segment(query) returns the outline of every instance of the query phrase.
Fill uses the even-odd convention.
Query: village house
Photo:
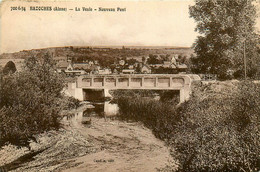
[[[147,65],[143,65],[141,69],[141,73],[151,73],[151,67],[150,67]]]
[[[158,68],[163,66],[163,64],[150,64],[150,66],[154,68]]]
[[[130,69],[134,69],[134,65],[129,65],[128,68]]]
[[[97,60],[94,60],[94,64],[97,65],[99,64]]]
[[[133,69],[123,69],[122,72],[124,74],[134,74],[135,72],[135,70]]]
[[[162,67],[166,68],[170,68],[171,64],[172,64],[171,61],[163,61],[163,63]]]
[[[114,73],[112,74],[119,74],[121,72],[117,71],[119,70],[115,68],[112,72]]]
[[[120,64],[121,66],[125,65],[125,60],[120,60],[119,62],[119,66]]]
[[[126,60],[128,61],[132,59],[136,60],[136,61],[141,63],[142,61],[142,56],[139,56],[135,57],[127,57]]]
[[[60,72],[64,72],[67,74],[65,75],[72,76],[78,76],[84,74],[86,74],[86,72],[87,71],[83,70],[83,67],[79,67],[79,64],[77,64],[73,65],[70,60],[66,61],[62,61],[58,62],[57,66],[56,64],[57,70],[60,74]]]
[[[100,69],[98,70],[98,74],[103,74],[101,75],[107,74],[111,74],[112,73],[111,69],[106,68],[104,69]]]
[[[66,75],[71,76],[79,76],[87,73],[83,70],[65,70]]]
[[[56,65],[58,73],[59,72],[64,71],[68,69],[69,63],[68,61],[59,61]]]
[[[53,57],[53,60],[57,63],[61,62],[62,61],[67,61],[67,57],[63,56],[55,56],[57,57]]]
[[[86,70],[86,71],[91,69],[91,65],[90,65],[87,63],[74,63],[73,68],[77,70]]]
[[[188,67],[187,66],[186,64],[178,64],[177,67],[178,71],[184,73],[182,72],[186,72]]]
[[[177,62],[175,56],[172,56],[171,61],[172,64],[177,64]]]
[[[94,65],[94,62],[93,61],[89,61],[89,65]]]

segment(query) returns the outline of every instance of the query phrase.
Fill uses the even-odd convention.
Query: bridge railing
[[[77,82],[78,88],[82,88],[101,87],[113,89],[123,88],[130,89],[140,88],[143,89],[162,88],[175,89],[179,89],[185,85],[190,84],[190,79],[188,76],[174,75],[85,75],[87,76],[82,76],[78,78]]]

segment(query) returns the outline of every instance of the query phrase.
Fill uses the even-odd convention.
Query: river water
[[[119,110],[119,108],[117,104],[110,101],[104,101],[102,102],[83,102],[84,104],[82,109],[82,107],[78,108],[76,112],[72,115],[71,116],[67,116],[65,120],[72,120],[76,122],[78,126],[81,122],[81,124],[90,124],[91,118],[94,117],[109,118],[114,117],[118,114]]]

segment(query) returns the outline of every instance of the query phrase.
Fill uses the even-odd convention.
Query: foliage
[[[78,108],[80,105],[80,101],[79,100],[74,98],[75,97],[65,97],[61,100],[64,100],[65,104],[63,108],[65,110],[69,110]]]
[[[47,53],[42,59],[36,59],[35,57],[31,57],[26,60],[24,68],[21,72],[17,72],[12,75],[8,75],[2,78],[0,86],[0,133],[1,144],[7,141],[16,144],[26,144],[26,140],[36,134],[50,129],[59,127],[59,111],[62,109],[59,105],[59,100],[62,97],[61,92],[64,86],[63,78],[54,70],[54,63]]]
[[[133,65],[137,62],[136,59],[130,58],[132,59],[127,60],[128,65]]]
[[[148,60],[147,58],[147,63],[150,64],[162,64],[163,63],[162,60],[159,60],[157,55],[154,55],[150,54]]]
[[[10,73],[12,74],[12,73],[16,72],[17,69],[16,68],[15,64],[11,61],[7,62],[7,63],[4,67],[2,72],[3,72],[4,75],[6,75]]]
[[[192,99],[181,106],[178,110],[178,114],[181,119],[175,127],[171,141],[172,146],[176,149],[174,157],[176,153],[181,165],[180,167],[180,171],[249,171],[258,171],[259,169],[258,163],[260,150],[260,127],[259,123],[260,113],[260,86],[252,83],[243,83],[237,85],[237,90],[224,94],[218,94],[214,93],[214,90],[207,90],[211,91],[211,95],[202,98],[203,94],[197,94]],[[202,89],[207,89],[209,88],[202,87]]]
[[[251,77],[255,77],[258,65],[260,61],[259,57],[259,53],[257,53],[257,44],[259,40],[258,36],[254,33],[254,28],[256,16],[256,9],[254,5],[254,0],[249,0],[245,1],[241,0],[226,1],[210,0],[196,0],[195,5],[190,7],[190,15],[197,23],[196,31],[203,35],[198,37],[194,45],[197,57],[191,59],[193,63],[192,70],[196,73],[205,73],[218,74],[218,78],[224,79],[239,78],[243,76],[243,57],[244,41],[246,45],[246,51],[248,74]]]
[[[178,74],[176,73],[180,72],[180,70],[175,68],[165,67],[160,66],[159,68],[154,68],[153,66],[152,71],[152,73],[157,74]]]

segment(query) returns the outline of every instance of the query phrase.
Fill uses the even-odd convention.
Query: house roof
[[[169,61],[163,61],[164,65],[170,65],[172,63]]]
[[[64,56],[56,56],[52,58],[55,60],[66,60],[68,58]]]
[[[90,65],[86,63],[76,63],[72,66],[76,69],[90,69]]]
[[[124,69],[121,71],[128,72],[132,72],[136,70],[132,69]]]
[[[59,68],[68,68],[66,67],[70,64],[66,61],[62,61],[58,62],[56,66]]]
[[[184,69],[188,68],[187,67],[187,65],[185,64],[181,64],[177,65],[177,68]]]
[[[135,59],[137,62],[142,62],[142,56],[135,56],[133,57],[126,57],[127,60]]]
[[[151,67],[147,65],[143,65],[142,69],[143,68],[146,67],[147,69],[151,69]]]

